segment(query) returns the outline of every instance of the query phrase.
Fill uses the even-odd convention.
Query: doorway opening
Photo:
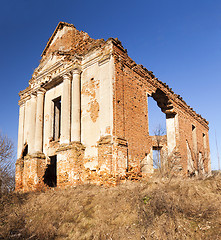
[[[46,185],[50,187],[56,187],[57,185],[57,157],[56,155],[51,157],[50,158],[50,162],[51,163],[47,164],[47,167],[45,173],[43,177],[43,180]]]
[[[162,148],[160,147],[153,147],[153,168],[156,169],[160,169],[161,167],[162,162],[160,161],[162,161],[161,158],[161,152]]]

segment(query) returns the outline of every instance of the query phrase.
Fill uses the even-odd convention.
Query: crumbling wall
[[[114,130],[113,135],[119,138],[125,139],[128,144],[128,165],[136,166],[140,166],[140,161],[145,158],[146,154],[149,153],[150,149],[152,145],[152,140],[149,136],[148,129],[148,122],[147,89],[151,89],[151,85],[147,86],[148,83],[143,83],[142,77],[137,74],[132,68],[125,64],[124,58],[127,57],[125,52],[117,46],[114,46],[115,72],[114,95],[113,102],[114,100],[114,108],[113,112],[114,122]]]
[[[27,155],[24,157],[17,160],[16,165],[15,186],[15,190],[18,191],[30,191],[41,190],[42,188],[46,188],[46,186],[43,181],[43,178],[45,171],[47,163],[47,159],[42,154],[33,156]]]
[[[153,172],[153,159],[152,148],[157,145],[156,139],[149,135],[147,95],[152,96],[161,110],[166,115],[167,129],[167,136],[163,136],[161,140],[162,150],[168,154],[179,153],[183,173],[189,174],[191,168],[198,172],[203,171],[210,172],[208,122],[190,108],[179,95],[175,94],[169,87],[154,76],[152,72],[137,64],[130,58],[118,39],[100,40],[91,39],[87,33],[79,32],[73,25],[60,22],[42,54],[42,59],[39,66],[34,72],[29,87],[19,93],[27,112],[20,118],[24,119],[24,136],[19,147],[21,152],[22,144],[30,144],[33,149],[33,137],[30,130],[34,121],[35,109],[35,97],[30,101],[30,93],[35,95],[34,91],[40,87],[45,87],[43,152],[35,156],[33,152],[28,152],[28,156],[19,157],[16,166],[16,190],[33,190],[44,185],[43,178],[50,157],[57,156],[57,186],[61,187],[71,185],[90,182],[98,184],[105,184],[116,185],[119,179],[140,179],[143,165],[147,174]],[[62,98],[63,90],[62,76],[72,71],[77,65],[81,74],[81,142],[72,142],[61,145],[59,139],[53,139],[53,101]],[[192,162],[193,167],[189,167]]]
[[[16,163],[15,176],[15,190],[18,191],[22,190],[23,188],[23,176],[24,162],[22,158],[18,159],[17,159]]]
[[[114,136],[124,138],[128,143],[128,164],[138,166],[149,153],[153,144],[148,131],[148,117],[147,94],[151,95],[156,100],[158,105],[166,115],[168,123],[167,125],[170,135],[167,136],[168,154],[172,154],[178,151],[181,157],[180,162],[182,167],[183,173],[187,174],[187,149],[186,140],[189,143],[192,154],[194,155],[193,150],[193,145],[192,124],[196,129],[197,151],[194,157],[194,165],[197,170],[200,156],[202,156],[205,171],[210,172],[208,128],[208,122],[190,108],[179,95],[175,94],[167,85],[159,80],[149,71],[141,65],[137,65],[133,60],[129,58],[126,51],[118,40],[113,41],[114,45],[115,73],[114,98],[114,109],[113,113],[114,117]]]
[[[107,136],[101,138],[98,143],[98,168],[97,170],[102,173],[102,172],[106,172],[110,174],[113,172],[113,148],[112,139],[111,135],[107,135]]]
[[[60,22],[48,42],[47,45],[42,54],[42,60],[43,62],[45,58],[52,53],[57,52],[65,52],[71,54],[85,55],[88,51],[97,46],[104,44],[105,41],[102,39],[97,39],[97,40],[90,38],[88,34],[87,33],[82,31],[78,31],[74,26],[73,24],[69,24]]]
[[[57,151],[57,185],[58,187],[71,186],[84,182],[83,175],[83,173],[84,169],[85,171],[83,157],[84,159],[84,152],[85,148],[82,144],[78,143],[73,143],[69,145],[60,146],[60,147]]]
[[[189,171],[188,170],[188,163],[187,159],[188,159],[190,153],[191,153],[191,157],[193,162],[193,164],[195,171],[198,171],[199,155],[200,151],[202,154],[203,161],[204,163],[204,167],[206,172],[210,172],[210,161],[209,157],[210,153],[209,147],[208,126],[204,123],[200,124],[199,121],[197,121],[195,117],[191,116],[183,111],[181,108],[177,108],[178,116],[178,122],[179,128],[178,130],[179,134],[177,137],[177,142],[179,147],[179,151],[181,155],[182,166],[183,166],[185,172]],[[195,152],[194,148],[193,137],[192,127],[193,125],[196,129],[196,134],[197,144],[196,142],[197,147],[197,151]],[[206,142],[206,146],[204,146],[203,134],[205,134]],[[188,142],[189,148],[189,150],[186,143],[187,142]]]

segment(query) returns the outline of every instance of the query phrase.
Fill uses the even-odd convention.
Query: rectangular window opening
[[[193,124],[192,127],[192,137],[193,145],[193,149],[195,156],[197,153],[197,141],[196,128]]]
[[[61,129],[61,97],[58,98],[54,100],[53,99],[54,108],[53,125],[53,138],[54,140],[58,140],[60,139]]]
[[[206,138],[206,134],[205,133],[201,134],[203,135],[203,140],[204,150],[208,149],[207,148]]]
[[[206,160],[207,157],[207,147],[206,134],[205,133],[201,134],[203,135],[203,140],[204,152],[204,156]]]

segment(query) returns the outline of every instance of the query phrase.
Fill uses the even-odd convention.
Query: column
[[[30,113],[29,120],[29,135],[28,150],[29,154],[33,154],[35,151],[35,134],[36,118],[36,93],[32,93],[31,96],[30,103],[30,108],[29,115]]]
[[[73,70],[72,87],[72,106],[71,125],[71,141],[76,141],[80,142],[81,140],[81,79],[80,75],[81,73],[80,69],[77,68]]]
[[[44,95],[46,91],[46,90],[42,88],[39,88],[37,92],[37,102],[36,115],[36,119],[35,136],[35,151],[38,152],[42,152],[43,150],[43,123],[44,105]]]
[[[70,86],[71,82],[71,74],[69,73],[64,75],[63,76],[63,90],[61,98],[61,132],[60,143],[69,143],[70,141],[70,137],[71,133],[70,124],[71,117],[70,112],[71,99],[71,95],[70,90],[71,90]]]
[[[20,102],[19,105],[20,105],[19,112],[19,122],[18,137],[18,141],[17,156],[18,160],[21,156],[24,142],[24,127],[25,111],[25,106],[24,102]]]

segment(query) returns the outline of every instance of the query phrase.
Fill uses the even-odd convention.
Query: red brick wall
[[[201,152],[204,157],[205,155],[205,151],[203,143],[203,133],[206,134],[207,146],[207,156],[209,156],[208,123],[205,119],[198,115],[184,102],[180,96],[175,94],[166,84],[156,79],[154,75],[142,66],[136,64],[133,60],[129,58],[126,52],[118,41],[113,41],[115,69],[114,98],[113,97],[114,126],[113,136],[123,138],[128,142],[128,161],[129,165],[139,165],[142,160],[149,151],[152,145],[152,141],[148,131],[148,118],[147,93],[151,94],[155,92],[157,88],[163,91],[168,98],[173,107],[172,111],[176,113],[176,140],[177,148],[181,155],[181,164],[185,174],[187,171],[187,148],[186,141],[188,141],[192,152],[193,147],[192,134],[192,125],[196,126],[197,138],[197,153]],[[205,170],[208,171],[208,157],[204,163]]]
[[[179,152],[181,153],[182,159],[182,164],[186,173],[187,169],[187,150],[186,141],[188,141],[193,156],[191,157],[196,158],[194,155],[193,145],[192,126],[193,124],[196,128],[197,142],[197,155],[200,151],[204,157],[206,153],[208,157],[210,153],[209,144],[208,128],[199,123],[199,122],[188,114],[187,114],[181,109],[177,109],[178,115],[178,122],[179,126],[177,139],[177,143],[179,148]],[[206,171],[208,171],[208,158],[205,158],[204,165]],[[206,141],[207,149],[204,148],[203,137],[203,132],[206,136]],[[195,159],[195,167],[197,167],[198,162],[198,159]]]
[[[128,165],[139,166],[141,161],[149,151],[152,143],[151,137],[149,137],[148,128],[148,121],[147,98],[147,86],[148,84],[144,82],[141,76],[140,76],[129,67],[123,63],[121,59],[125,58],[125,55],[118,47],[114,46],[115,60],[115,77],[113,106],[114,118],[114,128],[113,136],[125,139],[128,143]]]
[[[43,53],[41,62],[42,61],[44,61],[45,57],[51,53],[60,51],[63,52],[65,51],[66,53],[71,54],[76,53],[80,55],[87,53],[91,49],[101,45],[105,42],[103,39],[97,39],[97,40],[90,38],[88,34],[82,31],[78,31],[74,26],[70,24],[66,25],[62,24],[59,24],[51,39],[49,41],[46,48]],[[62,30],[62,28],[66,28],[65,32],[62,36],[58,37],[57,37],[55,41],[53,41],[55,36],[56,36],[57,32]]]

